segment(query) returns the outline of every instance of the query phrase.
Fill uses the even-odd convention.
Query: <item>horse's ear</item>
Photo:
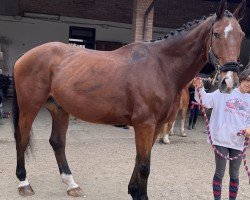
[[[219,19],[223,17],[225,12],[227,8],[227,1],[225,0],[221,0],[221,2],[220,2],[216,12],[217,19]]]
[[[235,18],[239,21],[242,19],[243,19],[244,15],[245,15],[246,7],[246,0],[242,0],[242,2],[240,3],[238,7],[233,14]]]

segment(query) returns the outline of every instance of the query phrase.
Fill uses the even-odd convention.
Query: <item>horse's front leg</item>
[[[128,187],[129,191],[127,192],[132,196],[133,200],[146,200],[148,199],[147,192],[147,187],[148,177],[150,173],[150,159],[151,151],[153,144],[155,140],[155,125],[146,123],[143,124],[135,125],[134,124],[135,133],[136,151],[137,151],[135,167]]]
[[[68,127],[69,119],[69,114],[64,111],[63,109],[59,108],[58,108],[54,105],[46,105],[46,108],[50,111],[52,118],[52,131],[51,136],[49,141],[54,151],[55,155],[58,165],[61,176],[62,182],[68,185],[67,191],[68,195],[76,197],[81,196],[83,195],[81,190],[74,180],[73,176],[68,165],[65,153],[66,137],[66,132]]]
[[[137,199],[138,189],[139,191],[138,184],[138,164],[137,155],[135,159],[135,164],[133,172],[128,186],[128,192],[132,197],[132,198],[136,200]]]

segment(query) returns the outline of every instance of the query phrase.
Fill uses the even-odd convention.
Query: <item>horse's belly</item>
[[[86,121],[94,123],[113,124],[130,124],[130,118],[126,109],[126,106],[122,103],[124,102],[117,99],[108,97],[104,95],[100,96],[93,96],[87,95],[85,96],[81,95],[77,95],[71,92],[67,94],[63,94],[56,97],[56,99],[61,107],[67,112],[80,119]]]
[[[82,120],[94,123],[111,124],[129,124],[128,120],[126,119],[129,118],[125,115],[120,114],[122,113],[116,113],[108,111],[105,109],[100,109],[102,108],[97,109],[92,107],[84,106],[82,107],[77,109],[77,111],[71,110],[69,108],[69,113]],[[67,112],[67,108],[66,106],[66,110]]]

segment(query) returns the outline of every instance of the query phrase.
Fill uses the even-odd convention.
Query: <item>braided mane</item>
[[[182,27],[175,29],[177,30],[172,31],[168,34],[166,34],[163,38],[161,37],[157,39],[153,39],[149,41],[152,42],[154,42],[160,40],[171,38],[176,35],[182,32],[182,31],[189,30],[190,30],[195,27],[199,24],[207,19],[208,17],[204,16],[202,18],[198,20],[196,19],[191,22],[189,22],[185,24],[182,25]],[[230,18],[234,17],[232,13],[230,11],[226,10],[224,14],[226,17]],[[215,14],[211,14],[208,16],[210,17],[214,15]]]

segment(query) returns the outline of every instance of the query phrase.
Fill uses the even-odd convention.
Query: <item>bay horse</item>
[[[173,135],[175,122],[176,122],[179,111],[181,114],[181,135],[182,137],[186,137],[185,127],[184,127],[186,119],[188,107],[189,105],[189,88],[192,82],[189,82],[181,91],[179,95],[178,93],[179,98],[176,98],[176,100],[173,104],[172,112],[168,119],[168,122],[164,125],[162,133],[160,133],[160,143],[168,144],[170,143],[169,136],[169,135]]]
[[[244,17],[246,4],[245,0],[240,3],[232,15],[227,9],[226,0],[221,0],[215,14],[207,18],[206,17],[188,24],[160,40],[147,42],[138,42],[130,44],[110,52],[83,49],[58,42],[47,43],[34,48],[27,52],[16,61],[13,71],[14,79],[14,99],[13,103],[14,129],[17,157],[16,175],[20,182],[18,189],[20,194],[24,196],[33,195],[34,192],[26,176],[25,161],[25,152],[31,141],[30,132],[33,121],[41,107],[47,108],[52,117],[52,131],[49,141],[54,151],[62,181],[68,185],[67,191],[69,195],[78,196],[83,193],[75,181],[67,162],[65,154],[66,134],[70,114],[82,120],[94,123],[113,124],[127,124],[133,126],[135,131],[135,138],[136,152],[134,169],[128,187],[128,192],[134,200],[148,200],[147,187],[150,170],[151,150],[154,143],[172,111],[171,106],[176,99],[176,96],[182,89],[201,69],[208,60],[217,66],[220,71],[220,80],[219,87],[222,92],[230,92],[238,83],[237,73],[238,69],[237,58],[240,53],[241,43],[244,36],[238,21]]]

